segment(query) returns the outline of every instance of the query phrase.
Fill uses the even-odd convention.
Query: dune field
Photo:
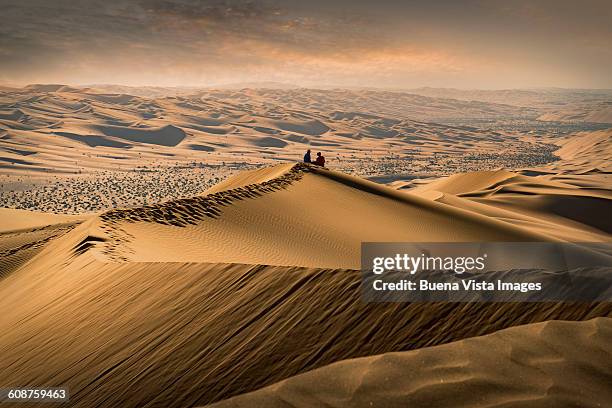
[[[0,294],[0,326],[0,385],[7,386],[67,386],[71,406],[86,407],[259,407],[380,407],[435,406],[490,407],[606,406],[612,399],[612,319],[612,302],[483,303],[364,303],[361,297],[360,250],[362,242],[572,242],[609,243],[612,239],[612,166],[612,129],[588,129],[535,134],[505,125],[507,119],[536,121],[543,108],[383,91],[282,89],[173,90],[151,89],[129,94],[112,89],[40,85],[0,91]],[[445,119],[470,118],[500,120],[500,129],[448,124]],[[327,168],[299,162],[306,148],[325,152]]]
[[[203,162],[207,164],[236,160],[238,155],[241,162],[270,163],[270,159],[291,161],[308,147],[324,150],[329,158],[335,160],[338,167],[357,165],[366,158],[373,160],[394,155],[412,159],[411,170],[424,158],[436,155],[434,166],[443,167],[445,156],[469,156],[472,161],[486,161],[486,154],[498,153],[502,147],[508,160],[542,159],[543,142],[537,143],[509,132],[483,131],[475,127],[442,125],[434,121],[441,113],[450,118],[534,117],[537,112],[508,105],[430,98],[397,92],[299,89],[281,91],[272,89],[204,90],[192,94],[151,98],[124,94],[106,94],[95,88],[73,88],[65,86],[39,85],[11,91],[0,91],[1,148],[4,173],[20,173],[28,170],[43,174],[82,173],[141,165],[148,162],[165,163]]]
[[[470,90],[427,88],[419,88],[406,91],[421,96],[454,99],[464,101],[473,101],[505,104],[520,107],[529,107],[538,113],[537,119],[542,121],[563,122],[586,122],[608,124],[612,123],[612,106],[610,102],[612,92],[608,89],[563,89],[559,88],[541,89],[486,90]]]
[[[106,86],[78,88],[61,85],[32,85],[24,88],[0,88],[0,198],[5,206],[28,210],[74,214],[100,211],[108,208],[145,205],[167,200],[192,196],[241,171],[299,159],[308,148],[323,152],[330,166],[340,171],[386,183],[409,178],[431,178],[466,172],[502,168],[509,170],[539,166],[556,160],[557,143],[578,131],[592,132],[608,125],[578,120],[551,124],[536,119],[547,110],[534,101],[535,107],[424,96],[403,92],[330,89],[207,89],[141,88]]]

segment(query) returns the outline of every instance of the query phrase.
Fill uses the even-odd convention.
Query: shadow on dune
[[[509,406],[550,407],[598,407],[606,405],[612,397],[609,382],[611,371],[606,350],[612,336],[612,318],[597,318],[584,322],[551,321],[510,328],[485,336],[471,338],[439,346],[406,352],[392,353],[341,361],[288,379],[268,387],[214,404],[215,408],[248,408],[252,407],[287,408],[331,407],[340,408],[369,408],[451,406],[471,407],[484,406],[492,407]]]
[[[105,125],[95,125],[91,127],[108,136],[115,137],[133,142],[165,146],[175,146],[185,139],[186,135],[182,129],[172,125],[169,125],[157,128],[136,128],[119,126]]]
[[[136,263],[101,263],[83,255],[62,266],[20,269],[0,283],[0,309],[12,311],[0,319],[0,381],[7,386],[69,386],[72,404],[81,407],[186,407],[211,403],[266,386],[298,374],[341,360],[389,352],[417,349],[490,333],[508,327],[553,319],[580,320],[612,315],[612,303],[564,303],[475,303],[365,304],[361,299],[359,271],[224,264]]]

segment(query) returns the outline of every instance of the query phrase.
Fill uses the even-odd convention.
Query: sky
[[[170,0],[0,0],[0,83],[22,85],[33,83],[149,85],[154,86],[211,86],[235,83],[278,82],[308,87],[364,87],[402,89],[426,86],[471,89],[498,89],[548,87],[577,88],[612,88],[612,2],[595,0],[570,1],[562,0],[473,0],[469,1],[313,0],[220,1]]]

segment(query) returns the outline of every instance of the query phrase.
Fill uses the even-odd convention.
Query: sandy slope
[[[489,333],[506,327],[552,319],[580,320],[612,315],[611,304],[515,303],[498,304],[480,303],[365,304],[361,299],[359,271],[229,264],[108,262],[98,261],[87,245],[97,243],[90,238],[83,239],[89,225],[82,224],[50,243],[26,264],[0,280],[0,310],[11,311],[0,315],[0,380],[4,385],[64,385],[70,388],[72,404],[79,407],[181,407],[209,403],[263,387],[297,374],[341,360],[393,351],[416,349]]]
[[[85,218],[80,216],[70,216],[26,211],[6,208],[0,208],[0,279],[13,271],[36,255],[48,243],[70,230]]]
[[[93,216],[50,239],[35,252],[17,251],[22,257],[17,266],[5,269],[0,282],[0,310],[12,311],[0,315],[0,380],[7,385],[68,385],[74,406],[171,407],[202,405],[242,394],[337,361],[383,353],[423,348],[490,333],[508,327],[554,319],[579,320],[612,315],[610,303],[471,303],[369,304],[361,302],[360,271],[336,268],[358,264],[361,239],[395,239],[518,240],[549,239],[531,230],[472,211],[467,211],[336,172],[302,166],[285,165],[243,174],[202,196],[149,207],[115,211]],[[314,265],[319,267],[301,268],[294,265]],[[211,263],[218,259],[234,263]]]
[[[551,236],[570,241],[609,241],[612,228],[607,215],[612,207],[612,193],[609,188],[610,176],[604,175],[564,176],[555,174],[535,176],[530,176],[504,171],[492,171],[460,174],[432,182],[409,191],[413,194],[458,208],[484,215]]]
[[[28,211],[8,208],[0,208],[0,233],[26,229],[31,229],[56,224],[66,223],[83,220],[84,216],[75,216]]]
[[[612,340],[612,318],[599,318],[580,323],[551,321],[506,329],[487,336],[472,338],[440,346],[407,352],[385,354],[340,362],[283,381],[258,391],[212,405],[217,408],[262,407],[386,407],[422,407],[427,406],[480,407],[559,407],[563,406],[598,407],[606,406],[612,399],[612,369],[609,345]]]
[[[27,262],[42,250],[49,242],[71,230],[75,225],[75,223],[64,223],[16,231],[0,232],[0,280]]]
[[[564,109],[545,114],[539,117],[538,120],[549,121],[581,121],[588,122],[612,124],[612,107],[609,100],[598,104],[590,104],[588,108],[576,107],[572,107],[568,109]]]
[[[612,129],[594,132],[583,132],[559,142],[560,149],[555,152],[562,160],[560,163],[553,164],[549,167],[556,170],[572,170],[576,172],[583,173],[603,172],[612,173]]]
[[[501,170],[462,173],[420,184],[410,183],[406,187],[415,187],[403,190],[427,199],[484,215],[535,231],[569,241],[609,241],[612,228],[608,214],[612,211],[611,169],[612,155],[611,130],[578,134],[559,142],[560,149],[554,153],[561,159],[544,167],[516,172]],[[406,184],[396,183],[394,187],[405,188]]]

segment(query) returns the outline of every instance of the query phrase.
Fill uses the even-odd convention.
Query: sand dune
[[[604,130],[596,132],[585,132],[557,143],[562,147],[554,153],[564,160],[557,164],[564,166],[560,169],[566,169],[571,168],[582,173],[592,172],[597,169],[600,172],[612,173],[612,130]],[[552,168],[560,168],[553,165]]]
[[[176,146],[186,137],[185,132],[181,129],[172,125],[168,125],[163,127],[157,128],[138,129],[116,126],[96,126],[96,129],[106,135],[134,142],[166,146]]]
[[[0,382],[5,386],[68,386],[75,407],[183,407],[209,404],[255,391],[222,404],[287,406],[380,404],[421,405],[426,398],[442,406],[457,402],[465,406],[562,405],[593,406],[608,399],[610,322],[607,318],[581,323],[534,323],[556,320],[579,321],[612,316],[611,303],[364,303],[361,296],[360,247],[362,241],[460,242],[503,241],[565,241],[610,242],[609,132],[585,133],[567,140],[408,119],[405,114],[485,115],[533,115],[533,109],[425,98],[390,92],[294,90],[191,90],[168,95],[158,89],[142,90],[148,97],[133,95],[121,87],[114,92],[41,85],[0,93],[0,169],[3,204],[81,213],[75,217],[3,209],[0,213],[0,311],[0,344]],[[294,162],[307,147],[325,150],[331,170]],[[360,173],[404,190],[361,179]],[[370,104],[380,111],[363,111]]]
[[[574,242],[606,242],[610,240],[609,223],[604,215],[609,212],[610,200],[600,200],[587,197],[567,197],[562,195],[552,196],[536,193],[532,196],[519,197],[472,198],[440,193],[433,195],[429,192],[423,196],[451,206],[484,215],[563,240]],[[584,212],[577,213],[574,208],[583,208]]]
[[[611,228],[607,215],[612,207],[612,194],[609,189],[608,177],[576,176],[563,177],[555,174],[550,175],[528,176],[501,170],[496,171],[459,174],[448,177],[408,190],[413,194],[458,208],[476,212],[545,234],[569,241],[609,241]]]
[[[58,84],[32,84],[25,87],[25,89],[32,91],[39,92],[68,92],[77,91],[77,89],[66,85]]]
[[[69,231],[76,225],[82,221],[85,217],[40,213],[4,208],[0,208],[0,280],[31,259],[46,245],[54,239]]]
[[[611,179],[609,165],[612,159],[612,147],[610,130],[575,135],[558,143],[562,147],[554,153],[562,159],[539,169],[528,169],[517,172],[502,170],[463,173],[427,182],[393,183],[394,187],[403,189],[421,197],[495,218],[535,231],[569,241],[609,241],[612,228],[608,215],[612,207]]]
[[[96,247],[98,256],[141,262],[224,262],[334,268],[359,268],[361,242],[380,241],[438,242],[443,241],[532,241],[555,240],[549,236],[499,220],[432,201],[337,172],[312,166],[287,164],[240,175],[235,181],[231,179],[202,196],[139,208],[109,211],[93,222],[89,235],[98,237],[105,242]]]
[[[402,155],[412,166],[435,167],[440,171],[453,163],[480,167],[495,154],[510,164],[519,159],[526,165],[537,165],[533,160],[548,161],[548,146],[537,141],[526,142],[513,132],[499,131],[486,132],[471,126],[450,126],[431,122],[441,114],[451,117],[475,116],[480,117],[522,117],[524,108],[444,100],[391,92],[292,89],[284,90],[191,90],[191,94],[171,93],[165,96],[146,97],[125,93],[109,93],[102,90],[72,88],[60,85],[33,85],[17,91],[0,91],[0,157],[5,163],[2,171],[19,174],[35,171],[47,173],[78,172],[89,173],[100,169],[115,170],[117,166],[135,166],[157,162],[182,163],[196,160],[219,164],[239,156],[241,160],[269,164],[271,160],[295,160],[309,147],[320,147],[338,168],[364,167],[362,161],[384,160]],[[29,154],[27,160],[15,153],[15,149]],[[450,157],[470,157],[464,161],[454,162]],[[208,146],[214,149],[193,149],[192,146]],[[130,91],[119,87],[116,91]]]
[[[612,120],[612,109],[610,105],[612,98],[612,92],[608,89],[591,90],[585,89],[519,89],[497,90],[469,90],[429,88],[410,89],[408,92],[434,98],[451,98],[464,101],[476,101],[506,104],[517,106],[529,107],[540,112],[537,120],[546,121],[589,122],[611,124]]]
[[[430,240],[536,240],[554,239],[525,226],[518,226],[482,211],[430,200],[326,169],[288,164],[240,174],[191,199],[92,215],[78,225],[44,227],[42,237],[34,230],[13,238],[40,243],[31,253],[27,247],[13,252],[20,257],[4,268],[0,284],[0,309],[12,311],[0,317],[0,378],[6,385],[66,385],[70,390],[73,407],[150,406],[180,407],[208,404],[256,390],[318,368],[341,381],[370,381],[370,377],[341,377],[330,364],[338,362],[340,367],[374,366],[388,358],[371,357],[372,364],[350,359],[385,353],[419,349],[492,333],[505,328],[556,319],[577,321],[612,315],[610,303],[405,303],[370,304],[362,302],[358,266],[360,241],[369,239]],[[333,387],[338,393],[371,392],[372,397],[383,398],[448,398],[454,388],[477,387],[495,402],[535,398],[543,393],[538,387],[517,388],[515,378],[508,373],[518,364],[508,358],[501,368],[488,364],[459,377],[445,394],[429,387],[428,379],[451,373],[448,364],[431,373],[420,373],[424,386],[395,392],[385,386],[360,389]],[[518,332],[446,346],[440,353],[444,361],[481,358],[472,354],[477,348],[497,363],[498,355],[489,353],[498,344],[514,344],[522,357],[527,343],[548,352],[547,344],[558,343],[543,330],[518,328]],[[581,343],[567,343],[567,349],[581,350],[562,359],[563,364],[585,367],[571,384],[608,375],[597,368],[598,354],[577,346],[598,344],[577,335]],[[411,354],[400,355],[391,372],[413,372],[423,355],[439,354],[434,348]],[[570,387],[558,377],[564,365],[545,371],[561,387]],[[254,397],[275,403],[276,393],[245,395],[247,406]],[[503,393],[474,378],[487,378],[505,386]],[[548,370],[550,366],[526,356],[525,364]],[[571,401],[565,392],[540,401]],[[490,182],[510,179],[504,174],[484,177]],[[287,381],[302,384],[301,376]],[[469,404],[472,393],[463,393]],[[305,375],[318,377],[319,370]],[[474,185],[484,189],[482,179]],[[313,394],[324,401],[327,395]]]
[[[580,323],[551,321],[506,329],[484,337],[476,337],[445,345],[408,352],[385,354],[340,362],[283,381],[258,391],[214,404],[216,408],[263,407],[412,407],[432,406],[491,407],[528,406],[533,407],[569,406],[592,407],[606,406],[612,398],[609,382],[612,377],[609,344],[612,339],[612,318],[599,318]]]
[[[501,167],[509,170],[543,165],[555,159],[556,139],[525,133],[515,122],[522,123],[525,113],[523,108],[428,98],[397,92],[345,90],[279,89],[234,89],[218,90],[178,89],[135,89],[122,87],[70,89],[59,85],[37,85],[21,89],[8,89],[0,92],[0,199],[4,206],[39,211],[74,213],[99,211],[118,206],[141,206],[160,201],[192,196],[240,170],[297,161],[307,148],[323,151],[329,167],[354,175],[376,178],[380,182],[391,177],[401,181],[402,177],[434,177]],[[509,125],[493,130],[453,122],[467,117],[476,120],[511,120]],[[447,124],[436,123],[442,115],[450,118]],[[22,183],[23,176],[33,181],[31,185]]]
[[[521,180],[527,180],[527,177],[522,177],[518,174],[509,171],[501,170],[496,170],[492,171],[486,171],[467,173],[462,173],[439,179],[420,187],[411,190],[412,193],[418,193],[428,191],[436,191],[458,195],[480,191],[494,188],[505,183]]]
[[[612,315],[610,303],[465,303],[366,304],[361,301],[360,271],[230,264],[103,262],[94,257],[91,248],[100,243],[96,237],[87,235],[89,225],[84,223],[51,242],[25,264],[0,280],[0,309],[12,311],[0,315],[0,377],[5,385],[66,385],[70,390],[72,407],[116,406],[129,407],[155,406],[178,407],[207,404],[260,388],[313,369],[341,360],[395,351],[417,349],[490,333],[506,327],[553,319],[580,320]]]
[[[539,117],[538,120],[549,121],[579,121],[599,123],[612,124],[612,108],[609,101],[593,106],[591,106],[582,109],[574,107],[573,109],[566,109],[545,114]]]
[[[0,208],[0,233],[12,231],[24,230],[64,223],[80,221],[86,217],[36,212],[5,208]]]

